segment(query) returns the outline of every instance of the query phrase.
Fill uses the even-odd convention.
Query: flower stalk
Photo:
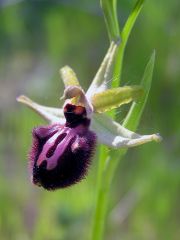
[[[103,239],[105,225],[108,208],[108,202],[110,194],[110,187],[117,168],[120,161],[125,155],[128,149],[121,149],[116,151],[112,150],[107,155],[107,151],[101,150],[99,157],[98,176],[98,180],[96,200],[95,207],[95,213],[93,221],[92,236],[92,240],[99,240]],[[135,131],[137,128],[145,106],[146,100],[147,102],[149,92],[151,85],[153,71],[155,60],[155,51],[151,57],[146,67],[141,83],[142,86],[144,86],[145,92],[144,96],[143,96],[141,101],[137,105],[134,101],[124,121],[123,126],[131,129]]]
[[[102,147],[99,155],[98,178],[97,191],[95,207],[95,212],[93,222],[92,232],[91,237],[92,240],[101,240],[103,239],[106,221],[108,209],[108,202],[110,195],[110,187],[117,168],[120,161],[126,153],[128,149],[122,149],[118,150],[118,154],[113,149],[107,155],[107,151],[104,151],[104,147]],[[146,67],[141,83],[145,92],[138,103],[133,102],[131,107],[124,121],[123,126],[135,131],[138,126],[141,117],[147,100],[151,85],[152,78],[155,60],[155,51],[151,57]],[[119,78],[119,84],[120,84],[124,53],[130,33],[141,10],[144,2],[143,0],[138,0],[124,27],[121,34],[121,43],[117,50],[117,54],[114,71],[114,76]],[[111,84],[115,87],[117,87],[117,81]],[[106,14],[106,11],[103,12]]]

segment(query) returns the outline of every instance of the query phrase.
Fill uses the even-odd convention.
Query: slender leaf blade
[[[104,15],[107,28],[110,40],[116,42],[120,40],[120,33],[118,20],[117,13],[117,0],[102,0],[100,1],[101,5]]]
[[[121,79],[122,69],[124,54],[128,39],[129,39],[130,34],[137,19],[137,18],[139,15],[143,6],[144,0],[138,0],[135,5],[124,26],[121,35],[121,43],[118,50],[117,54],[117,58],[114,70],[114,77],[115,79],[119,79],[119,83],[118,81],[114,81],[112,86],[115,87],[119,86],[120,84]]]
[[[142,114],[146,103],[148,98],[149,93],[151,86],[153,73],[155,61],[155,50],[152,54],[150,59],[145,69],[143,77],[141,82],[141,86],[142,86],[145,92],[144,94],[138,103],[133,103],[124,121],[123,126],[134,131],[135,131],[138,125]]]
[[[144,0],[138,0],[135,5],[131,13],[128,18],[122,31],[122,34],[123,42],[127,43],[129,36],[136,21],[136,20],[140,13],[144,3]]]

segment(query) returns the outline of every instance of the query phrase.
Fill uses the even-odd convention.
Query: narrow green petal
[[[143,94],[143,88],[139,86],[124,86],[126,87],[121,87],[107,90],[93,95],[91,99],[92,104],[94,108],[94,111],[99,113],[111,110],[120,106],[123,104],[126,104],[130,102],[131,101],[139,99]]]
[[[142,88],[143,86],[144,92],[144,93],[140,100],[138,104],[134,102],[131,107],[127,115],[123,124],[126,127],[132,130],[136,130],[136,129],[138,125],[142,114],[146,103],[148,98],[149,92],[151,87],[153,72],[155,61],[155,51],[154,51],[145,69],[141,83]]]
[[[74,71],[68,66],[63,66],[65,67],[61,68],[59,72],[60,72],[60,75],[64,83],[66,89],[69,86],[80,86],[79,82]]]
[[[54,108],[43,106],[39,104],[38,104],[27,97],[23,95],[22,95],[17,98],[17,101],[24,104],[33,110],[37,113],[43,118],[47,121],[51,123],[59,123],[64,124],[65,120],[63,112],[63,110],[58,108]]]

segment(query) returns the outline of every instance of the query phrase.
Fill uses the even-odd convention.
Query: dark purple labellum
[[[32,182],[37,185],[49,190],[54,190],[58,188],[62,188],[67,187],[78,182],[85,177],[86,174],[91,161],[91,159],[95,146],[96,142],[96,138],[95,134],[91,131],[89,129],[90,120],[86,116],[86,111],[84,107],[70,104],[67,104],[64,109],[64,113],[66,120],[66,124],[64,125],[57,124],[46,126],[37,127],[33,131],[33,142],[29,157],[32,174]]]

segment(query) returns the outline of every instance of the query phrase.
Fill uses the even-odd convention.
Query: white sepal
[[[63,113],[63,109],[58,108],[54,108],[45,106],[43,106],[33,101],[27,97],[23,95],[22,95],[17,98],[17,101],[22,103],[26,105],[30,108],[34,110],[36,112],[46,120],[50,123],[57,123],[64,124],[65,122],[64,114]]]
[[[96,133],[99,143],[101,143],[113,148],[116,148],[131,147],[143,144],[151,141],[155,141],[157,142],[161,141],[161,137],[157,134],[147,135],[140,135],[129,130],[125,128],[118,123],[114,121],[106,115],[104,114],[94,114],[92,120],[91,129]]]

